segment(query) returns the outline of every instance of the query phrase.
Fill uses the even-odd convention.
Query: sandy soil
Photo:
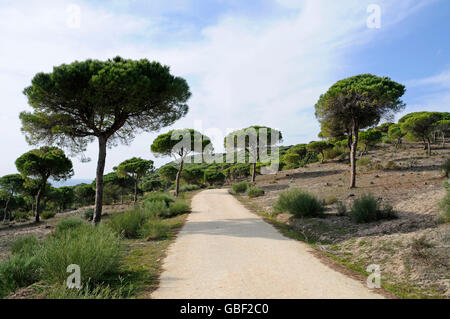
[[[248,210],[225,190],[206,190],[194,197],[192,203],[193,210],[174,244],[170,247],[168,255],[164,263],[164,271],[160,279],[160,288],[152,294],[151,298],[383,298],[374,290],[369,290],[364,283],[346,276],[325,265],[313,255],[312,248],[305,244],[282,236],[276,229]]]
[[[315,163],[302,168],[280,172],[275,175],[257,176],[257,186],[265,189],[265,196],[250,200],[254,209],[273,215],[273,206],[281,192],[291,187],[300,188],[308,191],[327,202],[342,201],[349,209],[354,200],[364,193],[372,193],[380,202],[392,204],[399,219],[379,221],[367,224],[355,224],[348,215],[338,217],[336,204],[327,205],[326,218],[312,218],[298,219],[289,214],[276,215],[277,220],[287,224],[327,251],[339,256],[343,261],[365,269],[369,264],[379,264],[385,281],[398,287],[402,295],[419,298],[428,297],[450,298],[450,224],[439,224],[436,217],[439,212],[439,203],[445,193],[443,186],[444,179],[440,167],[446,158],[450,158],[450,150],[433,145],[433,157],[425,156],[421,143],[406,143],[396,152],[388,145],[383,145],[371,151],[365,157],[370,159],[371,165],[358,167],[357,189],[348,190],[349,168],[348,164],[330,161],[324,164]]]

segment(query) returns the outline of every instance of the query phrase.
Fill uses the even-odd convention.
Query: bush
[[[80,266],[82,282],[95,281],[100,281],[105,274],[115,272],[119,264],[120,256],[120,238],[108,228],[103,226],[94,226],[88,224],[74,228],[70,228],[60,233],[48,237],[44,242],[43,246],[38,255],[42,271],[43,278],[50,283],[63,283],[67,278],[68,274],[66,270],[69,265],[74,264]]]
[[[36,237],[32,236],[26,236],[21,238],[20,238],[13,242],[13,243],[10,250],[11,254],[18,256],[25,257],[30,257],[35,256],[36,253],[39,248],[39,243]]]
[[[39,263],[37,258],[33,256],[31,257],[27,257],[18,255],[14,255],[7,261],[1,264],[0,265],[0,299],[8,295],[13,292],[18,288],[27,286],[39,280],[40,275],[39,268]]]
[[[161,201],[144,201],[142,208],[144,212],[145,215],[150,218],[154,218],[158,217],[167,216],[169,215],[169,209],[167,206],[165,201],[159,200]]]
[[[450,176],[450,158],[446,160],[442,165],[442,169],[445,177],[449,178]]]
[[[48,291],[45,296],[46,299],[117,299],[130,296],[125,295],[121,292],[122,288],[118,290],[112,288],[108,285],[82,285],[81,289],[71,289],[67,288],[66,284],[61,285],[55,285],[51,287]]]
[[[361,158],[356,161],[356,165],[359,166],[368,166],[371,162],[372,161],[368,158]]]
[[[168,237],[169,235],[170,227],[163,221],[159,219],[150,219],[143,225],[140,231],[141,236],[147,239],[148,240],[155,240],[164,239]]]
[[[32,215],[31,212],[25,211],[17,211],[13,213],[13,218],[15,221],[19,221],[19,222],[28,220]]]
[[[279,198],[277,202],[274,207],[276,212],[287,212],[292,214],[298,217],[314,217],[321,216],[324,210],[324,206],[321,202],[317,200],[315,196],[299,189],[291,189],[281,193]]]
[[[224,182],[226,177],[225,176],[221,171],[217,171],[214,169],[206,169],[204,173],[204,181],[210,185],[210,186],[217,185],[222,185]]]
[[[385,169],[397,169],[398,167],[398,166],[394,161],[390,161],[386,164]]]
[[[60,221],[56,227],[56,232],[61,232],[71,229],[79,227],[85,224],[87,224],[82,219],[74,217],[69,217],[71,218],[62,219],[64,220]]]
[[[263,189],[257,187],[253,187],[248,188],[247,193],[248,196],[252,198],[259,197],[259,196],[263,196],[265,193]]]
[[[338,198],[334,196],[330,196],[332,197],[327,198],[325,202],[326,205],[332,205],[338,202]]]
[[[42,219],[48,219],[52,218],[57,214],[53,211],[46,211],[41,214]]]
[[[165,202],[167,207],[168,207],[170,203],[174,202],[174,198],[171,196],[165,193],[160,193],[151,193],[150,194],[146,196],[144,203],[146,202],[163,201]]]
[[[200,186],[192,184],[187,184],[189,185],[182,185],[179,190],[179,192],[187,192],[194,191],[200,189]]]
[[[107,226],[118,234],[127,238],[139,238],[139,229],[150,216],[144,212],[146,211],[139,209],[134,209],[115,215],[108,221]]]
[[[440,212],[438,216],[438,221],[442,223],[450,223],[450,192],[447,192],[446,196],[443,198],[440,204]]]
[[[171,217],[183,214],[189,213],[191,210],[189,204],[183,201],[177,201],[175,202],[170,204],[169,209],[169,215],[163,217]]]
[[[84,211],[84,218],[87,220],[91,221],[93,218],[94,214],[94,210],[93,208],[89,208]]]
[[[354,200],[350,213],[351,217],[354,222],[361,223],[368,223],[384,219],[392,219],[396,217],[394,212],[392,206],[386,204],[384,208],[381,208],[378,202],[372,194],[364,194],[358,199]]]
[[[234,193],[238,194],[243,193],[245,193],[250,186],[251,184],[247,182],[243,181],[243,182],[236,183],[232,185],[232,189]]]

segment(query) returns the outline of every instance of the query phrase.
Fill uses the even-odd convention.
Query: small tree
[[[186,103],[191,94],[188,85],[184,79],[171,75],[169,67],[144,59],[136,61],[118,57],[107,61],[90,60],[54,67],[53,73],[39,73],[32,79],[32,85],[23,91],[34,110],[34,113],[25,112],[21,113],[22,129],[29,144],[43,143],[49,145],[55,144],[69,148],[74,152],[83,152],[89,143],[98,140],[99,149],[96,174],[96,187],[94,223],[100,222],[101,218],[103,194],[103,178],[107,146],[111,147],[119,141],[128,145],[137,134],[143,131],[151,132],[172,124],[187,113],[188,107]]]
[[[282,133],[279,131],[268,127],[260,126],[252,126],[244,129],[235,131],[226,136],[224,141],[224,145],[228,153],[229,152],[243,152],[244,156],[249,158],[249,160],[252,164],[252,175],[251,180],[255,183],[256,175],[256,165],[260,159],[260,151],[265,150],[270,153],[272,148],[282,141]]]
[[[0,178],[0,191],[5,204],[4,207],[4,211],[3,222],[5,222],[8,215],[8,207],[10,203],[13,199],[23,188],[24,180],[20,174],[9,174],[11,175],[6,175]],[[10,220],[11,218],[11,214],[9,214]]]
[[[325,141],[312,141],[314,142],[309,142],[311,143],[307,145],[307,150],[313,152],[320,153],[321,155],[321,163],[323,164],[325,160],[325,156],[324,152],[327,150],[331,149],[335,146],[333,144]]]
[[[117,168],[117,173],[119,177],[129,177],[133,179],[134,183],[134,202],[138,201],[137,200],[138,190],[138,185],[143,176],[153,171],[154,168],[152,160],[146,160],[139,158],[134,157],[121,163]]]
[[[397,124],[396,124],[389,126],[388,137],[395,142],[394,143],[395,150],[397,150],[399,145],[402,144],[402,140],[403,138],[406,134],[401,128],[401,126]]]
[[[46,188],[47,180],[51,177],[54,181],[65,180],[73,176],[72,162],[64,153],[61,149],[54,147],[40,147],[42,148],[32,150],[24,154],[17,159],[15,163],[18,170],[23,177],[34,178],[38,178],[40,182],[40,187],[36,196],[35,213],[35,218],[37,224],[40,220],[40,202]]]
[[[382,133],[387,134],[389,130],[390,127],[396,123],[386,122],[388,123],[384,123],[374,128],[376,130]]]
[[[174,181],[176,178],[178,171],[179,170],[175,167],[171,165],[165,165],[158,169],[158,174],[163,181],[165,181],[166,185],[165,188],[167,188],[170,183]]]
[[[383,136],[381,132],[374,129],[370,130],[364,131],[359,132],[359,140],[362,147],[362,150],[361,155],[363,155],[367,153],[369,149],[375,146],[380,143],[381,143],[382,139]]]
[[[439,115],[435,113],[427,113],[425,114],[421,114],[409,117],[404,121],[402,125],[402,129],[406,132],[408,137],[413,140],[423,140],[427,148],[427,152],[428,156],[431,156],[431,139],[436,126],[435,126],[439,119]]]
[[[202,154],[208,147],[208,151],[212,151],[212,146],[209,138],[192,129],[183,129],[181,130],[173,130],[161,135],[156,138],[151,146],[151,151],[157,155],[168,156],[174,157],[175,161],[179,163],[179,168],[176,176],[175,195],[177,198],[179,191],[179,184],[184,162],[187,156],[195,153]]]
[[[202,184],[203,179],[204,175],[204,169],[203,169],[199,167],[191,167],[193,168],[184,169],[181,175],[182,178],[186,183],[191,184],[198,184],[198,185]]]
[[[450,134],[450,120],[441,120],[436,123],[436,130],[441,133],[442,139],[442,147],[445,148],[445,139],[447,134]]]
[[[205,183],[207,183],[211,186],[217,184],[223,184],[225,181],[225,176],[222,172],[215,169],[206,169],[204,172],[204,179]]]
[[[337,82],[324,94],[320,98],[315,106],[316,112],[316,116],[321,124],[322,134],[326,137],[331,137],[340,136],[346,134],[348,138],[348,144],[350,151],[351,174],[350,175],[350,188],[356,187],[356,152],[358,144],[359,130],[376,125],[377,125],[382,118],[387,118],[404,107],[404,103],[400,99],[403,95],[405,91],[405,86],[397,83],[386,77],[379,77],[369,74],[364,74],[345,79]]]
[[[86,206],[91,205],[94,203],[95,199],[95,189],[89,184],[82,183],[75,186],[75,202],[81,206]]]
[[[74,202],[75,198],[75,195],[74,188],[70,186],[62,186],[64,187],[55,188],[51,188],[51,191],[49,195],[49,200],[53,203],[55,208],[60,212],[62,212],[69,208]]]

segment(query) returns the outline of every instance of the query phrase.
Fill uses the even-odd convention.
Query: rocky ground
[[[265,190],[266,195],[251,202],[267,214],[273,214],[273,205],[282,191],[291,187],[301,188],[314,194],[328,203],[327,207],[326,218],[297,219],[288,214],[276,215],[277,220],[288,224],[301,233],[310,241],[317,243],[318,247],[343,263],[350,264],[354,268],[364,269],[371,264],[379,264],[386,284],[393,285],[397,294],[407,297],[450,297],[450,225],[439,224],[436,217],[439,210],[438,204],[445,192],[442,186],[444,180],[440,167],[446,158],[450,157],[450,149],[438,149],[433,151],[432,157],[427,157],[420,144],[404,144],[401,150],[394,152],[388,145],[382,146],[365,156],[371,163],[358,167],[357,188],[349,190],[349,165],[335,162],[322,164],[313,164],[303,168],[280,172],[276,175],[258,176],[257,185]],[[355,198],[365,193],[372,193],[381,202],[391,204],[398,215],[397,219],[364,224],[356,224],[347,216],[338,216],[335,201],[342,201],[349,207]]]

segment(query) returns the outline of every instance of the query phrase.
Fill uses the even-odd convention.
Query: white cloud
[[[201,120],[204,128],[216,128],[224,132],[228,128],[240,128],[255,124],[262,124],[282,129],[286,144],[305,142],[316,138],[319,127],[314,117],[314,105],[318,98],[336,79],[336,74],[341,72],[342,57],[354,46],[370,41],[371,34],[366,28],[366,6],[372,1],[324,1],[312,0],[304,1],[278,0],[280,4],[291,10],[291,14],[273,20],[229,14],[221,16],[218,22],[203,29],[193,41],[191,36],[175,43],[155,43],[154,39],[164,39],[168,21],[163,17],[167,9],[163,1],[155,1],[151,18],[119,13],[81,3],[81,29],[67,28],[67,5],[75,1],[48,0],[36,2],[15,1],[5,5],[0,4],[0,28],[2,35],[2,47],[0,51],[0,84],[5,90],[0,114],[2,121],[1,133],[3,145],[8,145],[8,152],[1,158],[0,175],[15,171],[14,160],[29,148],[20,132],[18,113],[26,108],[26,102],[21,93],[36,72],[51,71],[52,66],[88,58],[106,59],[118,55],[130,58],[148,58],[170,65],[173,73],[188,78],[193,95],[188,116],[176,123],[175,127],[193,127],[196,120]],[[149,150],[149,146],[156,134],[144,134],[137,137],[131,147],[121,146],[108,151],[106,170],[110,170],[127,156],[140,156],[154,159]],[[400,21],[426,1],[403,1],[386,3],[386,21]],[[93,143],[86,154],[94,160],[86,165],[74,160],[76,178],[94,177],[97,149]],[[188,0],[179,0],[174,10],[179,13],[190,9]],[[174,30],[181,35],[193,32],[192,25],[187,23]],[[132,1],[128,1],[123,8],[129,9]]]

